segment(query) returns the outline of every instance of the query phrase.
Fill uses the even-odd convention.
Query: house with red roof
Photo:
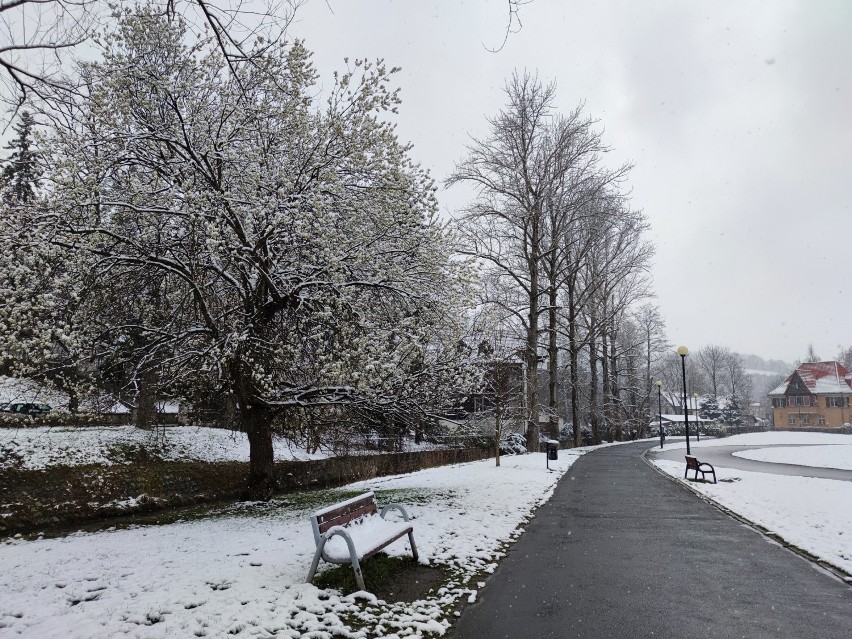
[[[852,407],[849,402],[852,397],[852,374],[837,361],[804,362],[781,384],[768,394],[773,408],[774,426],[779,429],[813,429],[817,430],[840,429],[847,423],[852,422]]]

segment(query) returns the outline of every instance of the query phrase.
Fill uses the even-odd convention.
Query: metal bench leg
[[[418,562],[419,558],[413,535],[413,531],[410,531],[408,534],[409,541],[411,548],[414,561]]]
[[[351,555],[351,562],[354,572],[357,585],[360,590],[366,591],[366,587],[364,582],[362,573],[359,561],[357,555]]]
[[[320,541],[319,545],[317,547],[307,579],[307,583],[311,583],[315,575],[322,552],[327,539],[323,536]]]

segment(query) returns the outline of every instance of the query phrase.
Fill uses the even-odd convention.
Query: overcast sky
[[[541,79],[558,84],[558,109],[567,112],[582,101],[587,113],[601,122],[614,164],[629,160],[636,164],[630,178],[633,206],[646,212],[657,252],[653,267],[654,286],[670,340],[694,349],[715,342],[736,351],[791,361],[804,356],[809,342],[827,360],[852,343],[852,299],[846,267],[852,234],[852,1],[657,1],[630,0],[589,1],[537,0],[520,8],[521,27],[497,54],[486,49],[501,44],[507,18],[505,0],[469,0],[465,2],[366,0],[312,0],[300,9],[290,34],[305,39],[326,82],[345,57],[381,58],[403,69],[397,76],[403,100],[398,121],[400,137],[414,144],[413,156],[442,181],[464,154],[469,135],[484,135],[486,118],[505,104],[503,85],[514,69],[536,71]],[[469,193],[455,189],[439,194],[443,210],[453,212],[464,206]]]

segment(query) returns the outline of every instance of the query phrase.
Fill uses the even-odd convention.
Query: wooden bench
[[[695,473],[694,479],[697,480],[699,471],[702,475],[702,480],[706,482],[705,475],[708,473],[712,473],[713,479],[713,484],[717,483],[714,467],[710,464],[705,462],[700,462],[695,456],[687,455],[685,456],[686,462],[686,468],[684,478],[686,479],[689,471],[694,469]]]
[[[379,512],[374,493],[369,492],[362,495],[317,511],[310,517],[317,547],[307,579],[307,583],[312,583],[320,559],[330,563],[352,565],[358,587],[366,591],[359,563],[407,534],[414,560],[419,559],[413,535],[413,526],[404,507],[398,504],[388,504]],[[404,521],[398,522],[385,520],[385,515],[392,510],[400,511]]]

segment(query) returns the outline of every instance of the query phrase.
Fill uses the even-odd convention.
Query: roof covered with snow
[[[803,363],[780,385],[769,392],[769,396],[784,396],[790,389],[795,395],[795,392],[806,392],[813,394],[835,395],[840,394],[852,394],[852,375],[843,365],[836,361],[826,361],[822,362],[809,362]]]

